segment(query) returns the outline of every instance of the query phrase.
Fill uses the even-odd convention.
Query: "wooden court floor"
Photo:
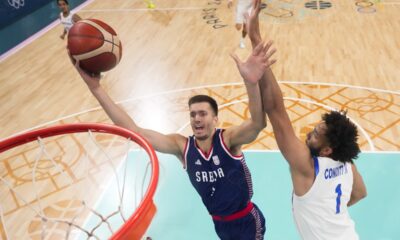
[[[361,148],[365,151],[400,151],[398,137],[400,133],[400,30],[400,1],[347,0],[331,1],[269,0],[267,8],[260,14],[262,33],[266,39],[274,39],[278,62],[272,67],[285,97],[285,103],[298,135],[304,137],[327,109],[348,109],[348,114],[359,127]],[[251,51],[248,39],[244,50],[238,48],[240,33],[234,29],[234,9],[228,9],[224,0],[171,0],[155,1],[156,9],[149,11],[141,0],[125,1],[120,0],[108,1],[95,0],[78,12],[81,17],[101,19],[113,27],[119,35],[123,45],[123,56],[119,66],[104,75],[102,84],[114,100],[119,102],[140,125],[166,133],[180,132],[186,135],[191,134],[187,109],[187,100],[191,95],[202,93],[215,97],[220,105],[220,126],[225,127],[239,123],[248,117],[246,93],[235,65],[229,54],[234,51],[243,58]],[[74,122],[110,122],[72,66],[66,52],[66,42],[58,38],[63,28],[58,25],[0,63],[0,127],[0,139],[35,127]],[[269,124],[256,141],[245,147],[248,149],[277,150],[271,127]],[[10,175],[14,169],[0,170],[3,177]],[[317,9],[305,8],[306,3]]]
[[[262,32],[267,39],[273,39],[278,50],[277,56],[278,62],[273,68],[286,97],[312,101],[319,104],[290,100],[285,101],[297,130],[301,134],[317,121],[324,110],[322,106],[349,109],[349,114],[365,131],[360,142],[364,150],[370,150],[372,142],[374,150],[397,151],[400,147],[396,140],[399,130],[399,97],[400,35],[398,31],[400,22],[398,2],[386,2],[374,3],[375,13],[362,13],[354,1],[337,1],[330,8],[313,10],[304,8],[304,1],[267,1],[269,7],[261,13]],[[98,18],[108,23],[116,29],[123,43],[123,58],[118,67],[106,74],[102,82],[109,93],[116,101],[141,98],[141,103],[137,104],[135,99],[126,103],[131,114],[143,125],[152,127],[164,132],[175,132],[183,126],[176,119],[182,118],[183,123],[187,122],[186,99],[196,91],[209,93],[217,98],[220,104],[227,104],[236,100],[245,99],[241,78],[228,54],[233,51],[244,57],[249,53],[249,42],[245,51],[237,47],[240,35],[234,28],[234,9],[228,9],[225,3],[218,0],[156,1],[156,10],[148,11],[142,1],[127,1],[117,0],[112,2],[94,1],[78,13],[84,18]],[[65,117],[98,106],[68,60],[65,49],[66,42],[57,38],[62,29],[59,25],[0,63],[1,72],[0,111],[1,138]],[[247,115],[246,103],[224,106],[221,116],[221,125],[238,123]],[[257,148],[276,148],[273,139],[257,146]],[[85,121],[107,121],[87,114]],[[260,140],[270,139],[271,131],[267,128]],[[181,90],[178,94],[166,92],[173,90]]]

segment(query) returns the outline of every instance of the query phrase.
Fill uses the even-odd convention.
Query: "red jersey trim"
[[[184,160],[184,164],[183,168],[186,169],[187,169],[187,157],[189,142],[190,140],[188,136],[186,143],[185,142],[184,152],[183,150],[184,154],[184,157],[183,155]]]
[[[237,212],[227,216],[222,216],[212,215],[212,219],[214,220],[221,221],[232,221],[243,217],[250,213],[254,207],[253,203],[250,201],[245,208]]]
[[[222,129],[220,132],[220,139],[219,137],[222,146],[225,152],[232,158],[236,160],[242,160],[243,158],[243,153],[239,155],[233,155],[230,150],[226,145],[223,138],[223,133],[225,130],[226,129]]]
[[[194,137],[194,144],[196,148],[203,158],[207,161],[209,161],[213,151],[213,146],[214,148],[213,144],[212,144],[210,149],[209,149],[208,153],[206,153],[198,146],[196,141]]]

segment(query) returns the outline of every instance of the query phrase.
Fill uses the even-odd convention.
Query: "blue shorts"
[[[245,216],[241,218],[235,220],[229,221],[222,221],[214,220],[215,229],[217,234],[221,240],[263,240],[266,229],[265,223],[265,219],[262,213],[254,203],[254,208]]]

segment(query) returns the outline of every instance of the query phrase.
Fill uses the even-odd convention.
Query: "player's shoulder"
[[[189,141],[189,137],[186,137],[181,134],[175,133],[171,134],[168,134],[167,137],[172,140],[177,147],[177,151],[180,153],[177,152],[177,155],[179,155],[183,153],[187,147],[187,145]]]
[[[181,143],[186,143],[186,141],[187,141],[189,137],[187,137],[181,134],[177,133],[175,133],[167,135],[169,136],[175,140],[176,142]]]

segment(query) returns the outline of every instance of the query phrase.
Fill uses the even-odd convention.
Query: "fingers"
[[[273,41],[271,41],[271,40],[267,42],[267,44],[260,43],[254,50],[254,51],[258,50],[258,54],[254,56],[262,57],[262,61],[264,64],[264,66],[268,67],[274,64],[277,60],[275,59],[269,59],[276,53],[277,49],[275,48],[271,48]],[[257,49],[260,48],[261,48],[261,50]]]
[[[76,69],[77,68],[79,70],[81,70],[80,65],[80,64],[79,60],[75,60],[75,61],[74,65]]]
[[[72,62],[74,66],[80,74],[85,73],[80,66],[80,64],[79,60],[76,59],[71,56],[73,55],[70,55],[71,60],[71,62]],[[70,54],[69,51],[67,52]]]
[[[272,59],[274,60],[268,61],[265,63],[265,67],[267,67],[267,68],[271,66],[278,61],[276,59]]]
[[[71,54],[68,48],[67,47],[67,52],[71,61],[71,62],[74,66],[78,72],[84,79],[88,77],[95,78],[101,79],[99,78],[101,77],[100,73],[91,73],[86,71],[80,67],[80,62],[79,60],[74,58]]]
[[[261,41],[258,45],[254,48],[253,53],[254,56],[258,56],[260,53],[264,52],[264,48],[263,45],[264,47],[264,42]]]
[[[270,40],[265,46],[263,42],[261,42],[255,47],[253,51],[253,55],[256,56],[263,57],[263,58],[265,61],[271,57],[276,51],[276,49],[275,48],[271,50],[270,49],[273,43],[274,42]]]
[[[271,49],[273,50],[267,52],[265,56],[266,59],[268,59],[276,52],[276,48]]]
[[[259,13],[261,9],[260,4],[261,6],[261,0],[253,0],[253,8],[254,14],[255,12],[258,16],[258,12]]]
[[[73,65],[75,65],[77,61],[72,55],[67,47],[67,52],[70,60]]]
[[[269,40],[265,46],[264,45],[263,52],[268,52],[269,48],[272,46],[273,42],[272,40]]]
[[[78,71],[82,70],[81,69],[79,64],[79,60],[75,59],[71,54],[68,48],[67,47],[67,52],[71,61],[71,62]]]
[[[241,61],[237,55],[233,53],[230,53],[230,55],[236,63],[238,66],[242,63]]]
[[[272,65],[276,62],[276,59],[274,59],[270,60],[271,57],[276,53],[277,49],[275,48],[270,49],[270,46],[271,48],[273,42],[271,41],[270,41],[264,46],[263,50],[265,54],[263,58],[263,60],[266,64],[267,68],[268,67]]]

